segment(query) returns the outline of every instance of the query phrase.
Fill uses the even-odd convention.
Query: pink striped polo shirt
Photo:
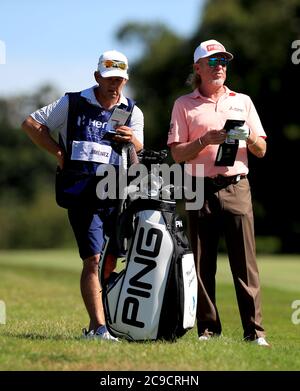
[[[168,138],[168,147],[175,143],[183,143],[192,141],[204,135],[208,130],[219,129],[223,129],[225,123],[227,119],[232,119],[245,120],[245,124],[248,125],[252,132],[262,137],[267,137],[254,105],[250,97],[244,94],[233,92],[226,87],[226,92],[216,101],[201,95],[198,89],[189,94],[180,97],[175,101],[172,113],[171,122]],[[219,174],[226,176],[248,173],[248,163],[246,142],[240,140],[239,147],[234,165],[230,167],[215,166],[214,164],[219,145],[207,145],[194,159],[185,162],[191,164],[192,169],[186,168],[189,174],[196,175],[196,170],[195,168],[197,164],[204,164],[204,176],[213,177]]]

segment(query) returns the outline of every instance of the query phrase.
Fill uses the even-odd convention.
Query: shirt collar
[[[90,104],[102,107],[98,101],[97,100],[95,96],[94,89],[99,86],[98,85],[94,85],[94,86],[89,88],[82,91],[81,92],[81,96],[87,100]],[[122,94],[121,94],[119,102],[114,106],[118,106],[122,103],[128,106],[128,102],[126,97]]]
[[[207,100],[208,98],[204,96],[199,92],[198,88],[197,88],[191,93],[191,97],[195,99],[199,98]],[[227,97],[232,91],[226,86],[224,86],[225,88],[225,96]]]

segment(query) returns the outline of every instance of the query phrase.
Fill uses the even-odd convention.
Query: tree
[[[20,129],[21,123],[30,113],[43,106],[49,101],[55,100],[60,94],[52,87],[47,85],[42,87],[31,95],[23,95],[0,100],[0,136],[1,140],[0,151],[0,163],[1,167],[0,178],[0,187],[7,190],[0,194],[1,199],[31,200],[40,187],[47,185],[53,181],[55,167],[55,163],[52,157],[38,149],[32,147],[32,142],[23,133]]]
[[[300,130],[298,110],[298,100],[293,91],[298,91],[300,87],[299,69],[292,61],[293,49],[291,44],[300,37],[300,0],[257,0],[253,1],[239,0],[229,0],[225,2],[218,0],[212,0],[207,3],[203,16],[203,22],[191,41],[196,45],[200,36],[202,41],[213,37],[223,42],[236,56],[229,69],[230,88],[247,93],[252,97],[268,135],[268,150],[263,162],[256,159],[250,159],[255,201],[261,211],[257,225],[257,231],[261,234],[276,235],[280,236],[282,243],[282,252],[300,252],[300,217],[298,203],[298,196],[291,185],[294,181],[296,174],[295,169],[298,165],[297,157],[300,146]]]
[[[149,147],[163,148],[166,146],[168,125],[170,118],[170,112],[174,98],[181,93],[184,82],[180,83],[178,79],[181,69],[184,65],[186,54],[186,41],[178,36],[164,25],[160,24],[148,25],[149,24],[129,23],[119,30],[118,37],[121,40],[134,40],[140,44],[143,49],[143,55],[131,68],[131,83],[138,105],[142,107],[145,117],[145,144]],[[188,73],[189,64],[185,64]],[[176,53],[176,62],[173,62]],[[183,55],[177,56],[179,52]]]
[[[172,107],[176,97],[191,90],[184,83],[192,69],[193,53],[201,41],[214,38],[222,42],[236,57],[229,66],[227,83],[230,88],[251,95],[268,135],[268,149],[266,157],[262,160],[250,158],[255,208],[257,216],[256,227],[257,234],[277,236],[281,238],[283,252],[300,252],[300,215],[298,206],[298,195],[294,188],[300,147],[300,130],[298,110],[298,97],[292,92],[299,91],[300,84],[299,73],[300,66],[292,62],[293,49],[293,42],[300,39],[300,0],[215,0],[209,0],[206,4],[194,35],[189,39],[183,39],[162,25],[145,25],[131,23],[120,29],[119,39],[133,37],[144,44],[144,55],[133,65],[131,81],[138,102],[145,114],[145,134],[146,146],[159,148],[165,147]]]
[[[43,151],[36,148],[20,128],[21,123],[26,116],[33,111],[58,97],[58,92],[50,86],[45,86],[31,95],[18,96],[0,100],[0,136],[1,140],[0,149],[0,225],[1,229],[0,242],[0,248],[59,247],[72,242],[73,238],[64,211],[55,205],[54,185],[56,164],[54,159]]]

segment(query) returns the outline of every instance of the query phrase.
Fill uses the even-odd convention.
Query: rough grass
[[[77,370],[116,371],[153,371],[157,370],[212,371],[298,371],[300,367],[300,325],[294,325],[291,320],[292,311],[291,302],[300,299],[300,262],[294,257],[260,257],[259,264],[261,275],[264,324],[268,334],[268,340],[273,345],[271,349],[255,346],[242,341],[242,330],[235,295],[227,262],[224,258],[219,261],[217,299],[223,327],[223,337],[206,342],[198,342],[195,328],[175,343],[158,342],[130,343],[125,341],[117,344],[103,341],[85,341],[80,338],[81,328],[87,325],[88,321],[79,291],[79,278],[81,265],[76,252],[70,251],[46,251],[35,251],[0,252],[0,299],[6,303],[7,321],[5,325],[0,325],[0,370],[38,370],[73,371]]]

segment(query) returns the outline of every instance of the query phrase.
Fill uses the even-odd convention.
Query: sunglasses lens
[[[225,66],[227,66],[229,61],[227,60],[229,59],[223,58],[218,59],[220,60],[220,65]]]
[[[209,58],[208,60],[208,64],[210,67],[214,67],[218,65],[225,66],[227,66],[229,61],[228,60],[227,58]]]
[[[218,59],[216,58],[209,58],[208,61],[208,65],[211,67],[213,67],[217,65],[218,61]]]
[[[105,60],[101,63],[107,68],[118,68],[122,70],[126,70],[127,68],[127,67],[126,63],[122,62],[120,62],[112,60]]]
[[[103,60],[103,65],[107,68],[109,68],[113,66],[113,61],[109,60],[105,60],[104,62]]]

